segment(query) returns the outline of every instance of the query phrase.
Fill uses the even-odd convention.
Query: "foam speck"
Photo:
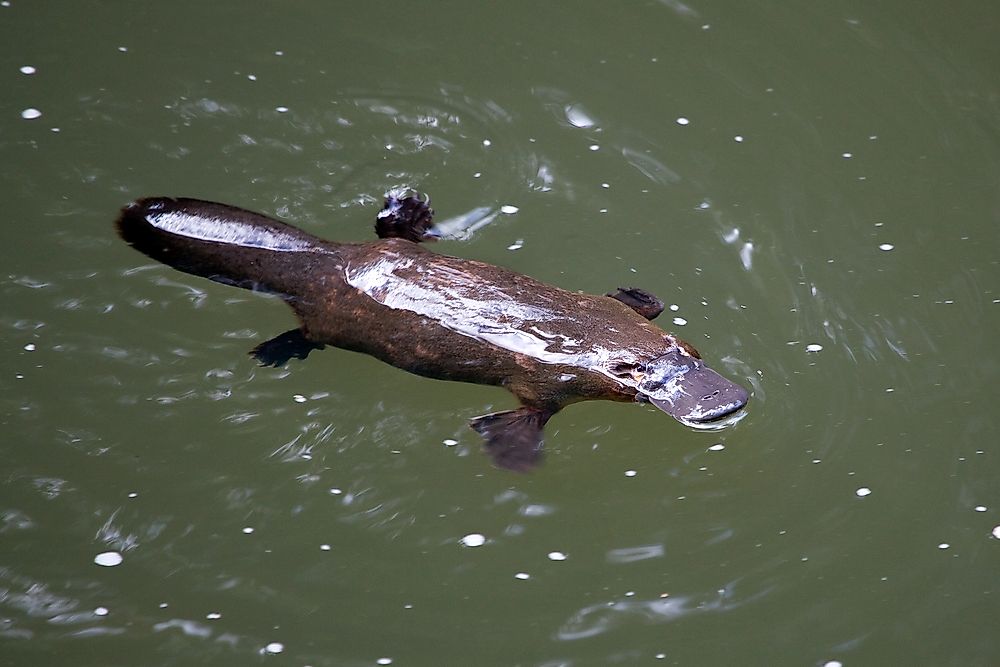
[[[40,110],[30,107],[25,109],[21,113],[21,117],[27,120],[31,120],[39,118],[42,114]]]
[[[122,554],[112,551],[100,553],[94,558],[94,562],[98,565],[106,567],[111,567],[119,565],[123,562]]]
[[[563,561],[567,559],[567,555],[565,553],[557,551],[553,551],[548,553],[547,557],[553,561]]]
[[[460,541],[461,544],[467,547],[478,547],[483,545],[487,541],[484,535],[476,533],[472,533],[464,536]]]
[[[871,489],[866,487],[860,487],[855,492],[858,497],[863,497],[867,496],[871,494]]]

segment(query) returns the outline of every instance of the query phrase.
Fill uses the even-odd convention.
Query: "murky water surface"
[[[1000,420],[997,415],[1000,314],[1000,11],[988,4],[715,2],[439,3],[210,3],[40,3],[6,0],[0,4],[0,182],[3,188],[0,410],[0,663],[14,665],[604,665],[608,664],[995,665],[1000,657]],[[721,431],[690,430],[649,406],[593,402],[569,407],[548,423],[546,465],[530,475],[493,470],[466,420],[515,403],[503,389],[428,381],[352,353],[330,349],[282,369],[259,368],[245,352],[294,324],[281,300],[224,287],[159,266],[119,242],[111,227],[118,208],[138,196],[168,193],[223,201],[271,214],[329,239],[367,240],[384,191],[408,186],[431,195],[438,218],[472,230],[436,249],[505,266],[569,289],[601,294],[620,285],[642,286],[669,304],[658,322],[695,344],[713,367],[754,391],[747,417]]]

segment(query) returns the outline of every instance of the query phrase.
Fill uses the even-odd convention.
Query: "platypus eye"
[[[645,365],[641,364],[621,362],[612,363],[609,369],[610,373],[617,377],[632,377],[643,374],[645,371]]]

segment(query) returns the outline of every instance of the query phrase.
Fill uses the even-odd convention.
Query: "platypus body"
[[[487,450],[498,467],[525,471],[540,461],[543,426],[553,414],[570,403],[597,399],[650,402],[684,423],[717,421],[745,407],[748,392],[706,367],[692,346],[664,332],[649,321],[663,310],[662,302],[640,289],[628,288],[603,297],[571,292],[491,264],[434,253],[419,243],[434,238],[430,207],[417,197],[389,197],[375,224],[380,239],[365,243],[332,243],[263,215],[227,205],[193,199],[157,197],[138,200],[123,209],[117,225],[123,239],[143,253],[181,271],[235,286],[278,294],[294,309],[301,326],[259,345],[250,353],[263,364],[278,366],[328,345],[368,354],[405,371],[432,378],[506,387],[521,402],[518,409],[477,417],[470,425],[485,438]]]

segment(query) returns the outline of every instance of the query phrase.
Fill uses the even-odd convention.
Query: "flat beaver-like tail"
[[[138,200],[122,209],[116,226],[122,239],[144,254],[181,271],[243,288],[295,296],[295,286],[303,281],[303,270],[311,263],[307,256],[319,257],[334,254],[333,245],[294,227],[260,214],[224,204],[185,198],[153,197]]]

